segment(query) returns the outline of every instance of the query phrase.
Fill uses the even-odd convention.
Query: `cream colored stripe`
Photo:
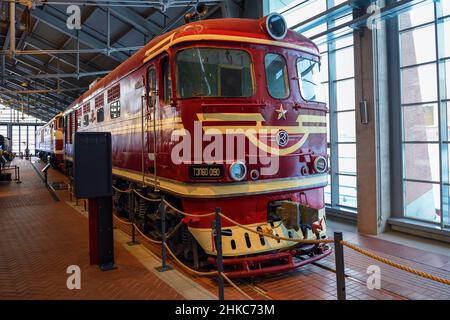
[[[196,115],[200,121],[265,121],[264,117],[259,113],[200,113]]]
[[[312,187],[324,187],[328,182],[326,173],[322,175],[317,175],[300,178],[292,178],[254,181],[250,182],[232,183],[220,183],[214,184],[196,183],[188,184],[181,182],[158,178],[158,184],[160,188],[175,194],[188,197],[220,197],[267,193],[294,190],[301,188]],[[114,167],[113,174],[136,181],[142,182],[142,174]],[[152,177],[146,176],[144,181],[149,185],[154,185],[154,181]]]
[[[203,34],[201,35],[196,35],[184,36],[172,41],[158,50],[151,49],[146,52],[146,58],[144,59],[144,63],[150,60],[156,56],[170,48],[170,47],[179,43],[191,41],[202,41],[206,40],[221,41],[244,42],[247,43],[269,45],[282,47],[292,49],[303,51],[314,55],[318,54],[316,50],[306,47],[287,42],[277,41],[257,38],[236,36],[223,35],[213,34]]]

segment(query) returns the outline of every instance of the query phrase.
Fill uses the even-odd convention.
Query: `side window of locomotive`
[[[118,100],[110,104],[110,115],[111,119],[114,119],[120,117],[120,101]]]
[[[169,103],[172,97],[172,84],[170,72],[170,67],[168,58],[164,58],[164,59],[161,64],[162,75],[163,79],[163,100],[165,104]]]
[[[203,97],[248,97],[253,95],[253,87],[251,61],[249,54],[245,51],[239,50],[212,48],[191,48],[179,52],[176,57],[177,75],[177,93],[180,98]]]
[[[102,107],[98,109],[97,110],[96,116],[97,118],[97,122],[99,123],[104,121],[104,108]]]
[[[156,93],[156,72],[154,68],[150,68],[148,71],[148,89],[149,101],[151,102],[150,107],[152,107],[154,102],[154,98]]]
[[[324,102],[326,101],[323,90],[321,82],[319,62],[304,58],[298,58],[297,61],[297,67],[298,79],[300,88],[300,92],[304,100],[309,101],[317,101]]]
[[[83,117],[83,126],[88,126],[89,124],[89,114],[85,114]]]
[[[265,65],[265,69],[267,85],[269,93],[273,98],[279,99],[283,99],[288,97],[290,93],[286,63],[286,61],[284,57],[278,54],[268,53],[270,54],[266,54],[264,61]]]

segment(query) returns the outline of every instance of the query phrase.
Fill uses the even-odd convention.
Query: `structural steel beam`
[[[132,26],[137,30],[144,34],[152,37],[159,33],[161,29],[156,26],[131,9],[126,7],[115,7],[111,7],[111,11],[116,17]]]
[[[49,43],[43,39],[42,40],[35,36],[31,36],[26,40],[26,44],[37,50],[47,50],[48,53],[52,50],[58,50]],[[75,69],[76,69],[76,61],[74,61],[73,55],[58,53],[57,55],[55,54],[47,53],[54,59],[59,59],[59,61]],[[86,72],[90,72],[99,71],[100,68],[83,62],[84,61],[80,61],[80,71]],[[71,39],[73,38],[68,38]]]
[[[77,30],[70,30],[68,29],[65,21],[58,18],[52,13],[47,12],[45,9],[38,8],[31,11],[31,15],[37,19],[48,25],[58,31],[74,39],[78,38],[80,42],[92,48],[96,49],[100,48],[104,48],[105,42],[101,41],[95,37],[86,32],[82,29],[78,31],[78,36],[77,34]],[[120,62],[126,60],[129,56],[122,52],[116,52],[110,55],[112,58]]]

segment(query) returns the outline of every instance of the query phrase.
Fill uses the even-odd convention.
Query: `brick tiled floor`
[[[80,213],[70,215],[65,203],[69,198],[69,193],[65,191],[57,191],[62,203],[54,204],[34,172],[35,177],[30,179],[28,188],[18,185],[4,189],[0,186],[0,206],[5,203],[7,215],[0,214],[0,232],[15,234],[8,246],[17,246],[15,239],[24,237],[27,244],[15,249],[15,253],[27,252],[30,258],[8,260],[9,268],[20,269],[20,265],[32,264],[34,251],[23,247],[34,245],[30,235],[36,239],[43,238],[47,246],[41,250],[61,248],[73,245],[78,248],[75,252],[59,251],[64,262],[56,273],[62,282],[61,294],[69,298],[93,298],[92,294],[85,292],[73,293],[65,288],[65,268],[69,260],[78,262],[87,257],[87,248],[87,229],[86,222],[80,222]],[[450,287],[386,266],[351,250],[345,248],[346,284],[347,298],[352,300],[433,299],[450,299]],[[334,270],[334,254],[318,262],[286,273],[267,276],[249,280],[240,280],[236,282],[247,294],[256,299],[294,299],[329,300],[336,299],[336,286]],[[450,278],[450,257],[444,256],[350,232],[344,232],[344,239],[393,260],[446,278]],[[111,287],[106,298],[114,298],[114,289],[122,285],[128,288],[142,284],[134,278],[150,278],[136,261],[117,245],[116,256],[118,263],[127,268],[128,275],[122,275],[115,271],[115,288]],[[65,245],[48,243],[56,236],[49,231],[55,228],[47,221],[39,221],[42,206],[46,206],[47,217],[52,216],[58,225],[70,224],[74,226],[62,241]],[[382,290],[369,290],[366,286],[366,268],[374,263],[381,268]],[[96,292],[106,276],[113,273],[102,273],[96,268],[85,266],[86,270],[84,276],[91,277],[88,282],[93,286],[92,292]],[[18,275],[11,276],[11,280],[3,279],[4,268],[3,264],[0,268],[0,298],[8,294],[17,295],[13,278]],[[217,294],[217,285],[215,279],[210,278],[194,277],[195,281],[213,293]],[[125,292],[117,291],[117,298],[136,298],[137,293],[151,299],[152,289],[145,294],[138,289],[126,290]],[[244,299],[234,288],[226,286],[225,295],[227,299]],[[39,285],[54,286],[53,282],[41,279],[30,283],[30,289],[39,290]],[[65,177],[60,173],[50,169],[48,181],[65,181]],[[158,256],[161,248],[140,238],[141,243]],[[170,299],[177,297],[175,293],[164,290],[167,294]],[[129,234],[129,227],[117,225],[123,231]],[[4,245],[0,243],[0,258],[4,256],[3,249]],[[17,231],[11,231],[10,225],[13,220]],[[31,279],[34,273],[29,271],[23,271]],[[2,289],[7,280],[10,284],[9,288]],[[27,206],[25,210],[18,210],[18,205]],[[185,272],[176,266],[174,261],[169,262],[180,271]],[[30,225],[29,218],[38,220]],[[29,223],[28,227],[20,226],[24,223]],[[24,194],[29,195],[26,199],[20,196]],[[43,258],[35,253],[36,259]],[[3,191],[9,195],[6,200]],[[47,298],[43,295],[34,297]],[[49,230],[46,234],[41,230]],[[23,290],[23,285],[17,289]],[[19,190],[26,190],[22,194]]]
[[[87,220],[63,201],[54,202],[29,162],[17,160],[17,164],[21,166],[22,184],[0,182],[0,299],[182,299],[182,296],[150,272],[120,245],[116,243],[115,254],[117,269],[113,271],[103,272],[96,266],[89,266],[88,241],[88,227]],[[78,265],[81,269],[81,290],[68,290],[66,286],[67,275],[66,270],[69,265]]]

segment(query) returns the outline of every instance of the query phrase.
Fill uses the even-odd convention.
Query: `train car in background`
[[[292,239],[326,239],[324,189],[328,181],[328,166],[326,124],[327,107],[320,95],[320,52],[312,41],[288,28],[281,14],[272,14],[259,20],[243,19],[219,19],[193,22],[157,37],[109,74],[94,84],[65,111],[41,129],[39,151],[49,154],[53,146],[46,137],[56,136],[64,123],[64,166],[71,171],[75,133],[92,131],[111,132],[114,185],[119,189],[135,189],[147,198],[160,199],[162,195],[174,207],[192,215],[186,218],[168,206],[166,213],[168,234],[176,231],[169,244],[176,254],[196,268],[215,264],[215,237],[211,229],[213,217],[200,217],[220,207],[225,215],[252,230]],[[253,233],[224,220],[222,240],[226,271],[229,276],[252,276],[292,269],[327,256],[332,250],[323,244],[301,244],[291,241],[274,239]],[[151,237],[159,240],[160,220],[157,202],[149,202],[136,195],[117,192],[114,197],[115,211],[131,218]],[[202,158],[216,137],[225,140],[236,135],[248,147],[241,158],[235,153],[228,159],[229,146],[224,143],[214,153],[223,156],[212,163]],[[280,164],[275,172],[269,173],[268,163],[252,160],[258,154],[267,154]],[[177,142],[189,137],[193,139],[188,148],[174,158],[174,150],[180,146]],[[205,140],[195,135],[210,135],[211,130],[216,136]],[[52,152],[61,161],[63,152]],[[178,140],[173,139],[174,135],[180,135]],[[194,152],[200,150],[200,156]]]
[[[36,153],[40,159],[45,160],[49,160],[53,167],[62,169],[63,161],[63,139],[64,121],[63,114],[59,113],[47,123],[40,128],[36,133]]]

